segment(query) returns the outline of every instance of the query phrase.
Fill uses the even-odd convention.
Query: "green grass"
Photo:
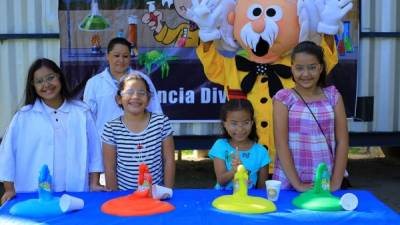
[[[193,154],[193,150],[181,150],[181,154],[184,156],[192,155]]]
[[[361,147],[351,147],[349,150],[349,154],[360,154],[365,153],[365,148]]]

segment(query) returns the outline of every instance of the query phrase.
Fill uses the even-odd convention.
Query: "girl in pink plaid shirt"
[[[294,49],[291,57],[293,78],[296,86],[292,89],[281,89],[274,97],[273,109],[274,133],[277,156],[274,173],[274,179],[282,181],[282,189],[288,189],[293,188],[300,192],[312,188],[315,171],[319,163],[326,163],[332,175],[330,184],[331,192],[339,189],[346,171],[348,148],[348,132],[344,104],[341,96],[334,86],[325,87],[326,69],[322,48],[312,42],[307,41],[298,44]]]

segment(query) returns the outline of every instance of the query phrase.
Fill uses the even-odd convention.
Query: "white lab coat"
[[[14,116],[8,128],[0,146],[0,181],[7,181],[14,182],[16,192],[32,192],[37,191],[39,172],[42,165],[47,164],[51,174],[53,174],[54,152],[54,131],[50,117],[42,104],[41,100],[36,100],[34,105],[28,105],[21,108]],[[65,147],[66,155],[65,164],[66,168],[65,181],[66,191],[87,191],[89,186],[89,172],[103,172],[102,155],[100,141],[88,106],[80,101],[71,100],[66,102],[65,110],[68,114],[68,118],[66,122],[67,144]]]
[[[85,103],[89,105],[93,115],[99,135],[102,135],[104,124],[124,114],[121,107],[117,105],[115,98],[118,88],[110,73],[108,67],[105,70],[89,79],[85,87],[83,99]],[[159,99],[154,85],[149,77],[139,71],[134,71],[139,73],[147,82],[149,86],[150,90],[153,94],[148,105],[147,110],[154,113],[163,114]],[[134,70],[129,70],[128,74],[133,71]]]

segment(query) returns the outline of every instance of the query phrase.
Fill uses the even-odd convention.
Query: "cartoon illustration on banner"
[[[61,66],[66,74],[69,86],[74,89],[77,97],[81,96],[87,80],[95,74],[103,70],[107,65],[106,58],[107,44],[113,37],[122,37],[127,39],[133,46],[131,54],[131,67],[138,69],[148,74],[154,83],[165,113],[173,120],[198,121],[217,121],[220,105],[226,101],[226,94],[239,92],[225,92],[224,87],[207,78],[203,69],[203,65],[196,54],[196,48],[200,42],[199,33],[202,29],[201,25],[189,12],[192,7],[192,0],[160,0],[140,1],[128,0],[118,1],[96,0],[59,0],[60,35],[61,41]],[[352,116],[354,112],[355,87],[358,39],[358,0],[353,0],[354,7],[344,19],[343,33],[339,33],[335,38],[338,45],[339,62],[333,70],[331,78],[344,97],[348,116]],[[219,27],[221,37],[214,40],[215,46],[221,54],[231,57],[239,54],[252,62],[263,63],[258,55],[256,60],[249,56],[254,53],[248,50],[258,41],[241,42],[240,34],[233,30],[234,26],[229,26],[228,16],[241,1],[227,0],[213,0],[197,1],[193,0],[197,3],[208,2],[210,7],[216,7],[220,3],[227,4],[213,23]],[[277,51],[280,41],[271,42],[267,53],[277,55],[286,54],[299,39],[290,36],[283,44],[284,48]],[[292,20],[297,21],[302,15],[298,16],[297,0],[282,1],[268,0],[258,1],[261,6],[271,5],[278,5],[285,1],[292,11]],[[287,8],[283,7],[281,11],[276,9],[274,19],[283,16],[281,20],[274,23],[278,25],[277,40],[281,40],[280,35],[285,34],[283,30],[294,32],[297,28],[300,33],[300,24],[291,28],[280,28],[283,21],[288,21],[287,15],[278,13],[286,12]],[[271,87],[268,91],[274,92],[281,82],[282,87],[291,87],[285,83],[291,83],[290,78],[282,78],[286,73],[279,73],[279,77],[274,81],[268,80],[264,86]],[[308,38],[321,42],[321,34],[310,32]],[[300,2],[330,2],[332,1],[304,0]],[[240,85],[229,87],[233,90],[241,90]],[[318,19],[318,13],[308,20]],[[245,46],[244,50],[239,50],[238,46]],[[268,63],[273,63],[278,61],[269,59]],[[309,9],[307,4],[303,4],[303,8]],[[284,61],[281,65],[288,65],[288,61]],[[270,93],[264,97],[270,100]],[[237,16],[236,21],[243,23]],[[290,38],[294,41],[287,43]],[[298,34],[303,37],[305,33]]]
[[[196,24],[191,21],[187,19],[186,13],[187,9],[191,6],[191,0],[163,0],[161,5],[166,5],[169,7],[173,6],[177,14],[186,21],[178,24],[178,25],[173,27],[168,25],[167,21],[164,20],[165,16],[162,11],[157,10],[155,5],[156,1],[147,1],[146,3],[148,6],[148,11],[143,15],[142,19],[142,23],[148,26],[154,33],[154,39],[158,42],[167,45],[174,44],[175,47],[197,47],[199,43],[198,28]]]

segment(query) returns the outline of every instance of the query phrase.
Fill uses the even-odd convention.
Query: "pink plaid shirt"
[[[332,173],[333,157],[324,136],[319,128],[317,123],[307,107],[301,99],[295,93],[292,89],[282,89],[272,99],[281,102],[288,107],[288,138],[289,146],[298,175],[302,182],[313,182],[315,171],[319,163],[325,162]],[[323,89],[326,98],[320,100],[308,102],[307,103],[320,124],[331,147],[332,151],[335,151],[335,146],[334,107],[337,103],[339,93],[334,86],[330,86]],[[282,181],[282,189],[288,189],[292,188],[279,161],[279,157],[276,157],[274,175],[274,179]]]

